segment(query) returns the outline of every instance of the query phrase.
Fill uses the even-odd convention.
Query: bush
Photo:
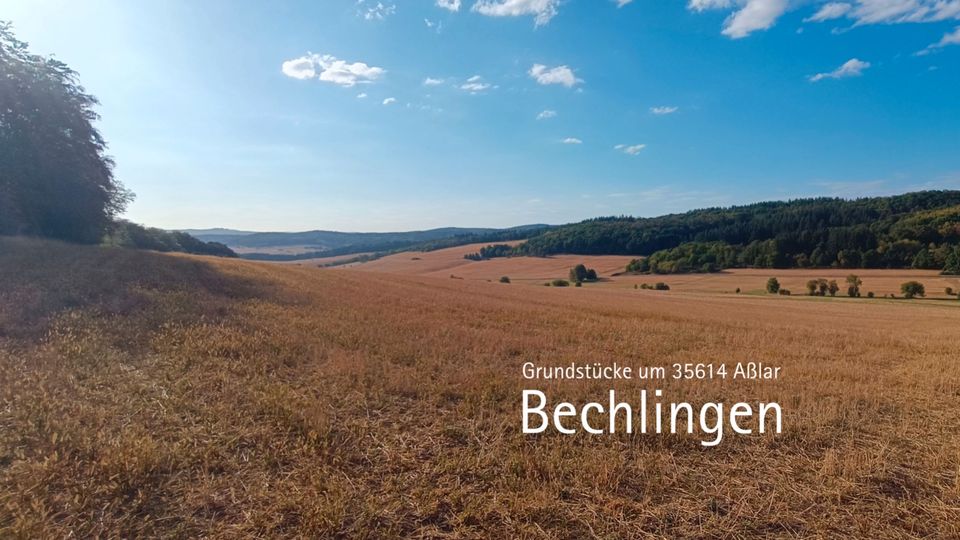
[[[575,287],[582,287],[582,282],[580,281],[576,281],[575,283]]]
[[[566,280],[560,279],[556,279],[552,281],[551,280],[550,285],[554,287],[566,287],[570,285],[570,284],[571,283]]]
[[[870,291],[867,293],[867,297],[870,298],[874,298],[875,296],[874,292]]]
[[[831,297],[835,297],[837,292],[839,291],[839,286],[835,280],[830,280],[829,284],[828,285],[828,291]]]
[[[740,294],[741,292],[741,290],[738,286],[735,291],[736,294]]]
[[[766,286],[766,291],[771,294],[776,294],[780,289],[780,284],[776,277],[772,277],[767,280]]]
[[[779,289],[778,294],[781,295],[786,296],[790,296],[791,294],[790,290],[786,289]]]
[[[511,283],[510,278],[507,276],[503,276],[499,278],[499,282],[508,284]]]
[[[945,290],[945,294],[948,296],[952,296],[954,295],[954,291],[952,287],[946,287]]]
[[[646,283],[644,283],[640,285],[640,288],[646,290],[652,289],[652,287],[648,284]]]
[[[925,297],[925,288],[922,283],[915,281],[910,281],[902,284],[901,287],[901,293],[903,293],[905,298],[910,299],[917,297]]]
[[[670,288],[666,283],[662,282],[658,282],[652,287],[656,290],[661,291],[666,291],[670,290]]]

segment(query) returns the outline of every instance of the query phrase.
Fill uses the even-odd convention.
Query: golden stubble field
[[[846,292],[845,277],[856,273],[863,281],[863,295],[869,291],[881,296],[890,294],[901,296],[900,285],[907,281],[916,280],[925,284],[928,297],[947,299],[944,291],[948,287],[960,292],[960,276],[941,276],[936,270],[812,269],[734,269],[712,274],[656,275],[620,275],[633,257],[604,255],[560,255],[538,258],[533,257],[499,258],[482,261],[473,261],[462,258],[466,254],[476,252],[487,244],[475,244],[428,252],[405,252],[364,263],[356,263],[336,268],[416,276],[456,278],[468,280],[496,281],[504,275],[516,283],[541,285],[547,281],[559,278],[566,279],[570,268],[580,263],[596,270],[602,281],[591,287],[631,288],[644,283],[653,284],[659,281],[667,282],[673,291],[704,293],[732,293],[739,287],[743,293],[764,294],[768,277],[777,277],[783,287],[798,295],[807,294],[806,282],[811,279],[836,280],[841,287],[841,295]],[[297,263],[305,266],[314,263],[322,263],[325,258]]]
[[[960,536],[960,302],[790,298],[687,291],[654,292],[603,286],[562,289],[422,276],[249,263],[0,239],[0,537],[139,536],[433,538],[731,538],[778,537],[947,538]],[[777,401],[784,407],[784,434],[727,438],[717,448],[703,449],[695,436],[520,434],[520,394],[523,387],[544,389],[552,400],[599,400],[611,386],[625,393],[639,390],[638,383],[541,383],[521,380],[519,367],[528,360],[544,365],[591,361],[650,365],[751,360],[784,366],[779,382],[651,382],[674,401]]]

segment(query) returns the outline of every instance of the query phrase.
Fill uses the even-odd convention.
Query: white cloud
[[[960,19],[960,0],[855,0],[848,2],[832,2],[825,5],[815,14],[805,20],[811,22],[820,22],[845,17],[854,20],[856,25],[905,23],[910,22],[933,22],[954,19]]]
[[[372,4],[365,9],[361,8],[358,12],[358,14],[367,20],[384,20],[386,17],[396,13],[396,5],[392,4],[386,5],[381,2],[377,2],[376,4]],[[365,0],[359,0],[357,3],[362,6],[365,4]]]
[[[721,33],[733,39],[739,39],[747,36],[754,31],[767,29],[774,25],[776,21],[787,9],[787,0],[747,0],[744,6],[727,18]]]
[[[739,39],[747,36],[754,31],[765,30],[774,25],[776,21],[788,8],[788,0],[689,0],[687,6],[690,10],[700,12],[707,10],[737,8],[724,22],[722,33],[733,39]]]
[[[462,90],[467,91],[473,94],[479,93],[495,87],[489,83],[483,81],[482,77],[478,75],[475,75],[467,79],[466,83],[463,84],[458,87]]]
[[[534,64],[529,71],[528,74],[537,81],[540,85],[560,84],[568,88],[584,81],[576,77],[573,72],[568,66],[564,65],[551,68],[541,64]]]
[[[960,18],[960,0],[857,0],[849,16],[854,19],[858,25],[882,23],[924,22],[932,22]]]
[[[848,14],[852,8],[851,4],[845,3],[832,2],[823,5],[813,16],[804,19],[805,22],[821,22],[840,18]]]
[[[862,75],[863,71],[871,66],[871,63],[854,58],[849,60],[839,67],[831,72],[821,73],[809,77],[810,82],[816,82],[827,78],[838,79],[852,77],[856,77]]]
[[[479,0],[473,5],[472,10],[483,15],[499,17],[508,16],[518,16],[531,15],[535,17],[535,26],[545,25],[556,15],[560,0]]]
[[[633,0],[614,0],[617,5],[617,8],[621,8],[633,2]]]
[[[372,66],[362,62],[349,63],[330,55],[308,54],[304,56],[283,62],[281,69],[284,74],[290,77],[302,80],[316,78],[321,81],[335,84],[345,87],[352,87],[357,84],[364,84],[372,82],[379,78],[386,72],[383,68]]]
[[[444,83],[444,79],[427,77],[423,82],[423,85],[428,86],[435,86],[440,85]]]
[[[536,118],[538,120],[548,119],[553,118],[557,116],[557,112],[553,110],[544,110],[538,114]]]
[[[563,145],[564,144],[572,144],[577,145],[582,144],[582,140],[573,137],[569,137],[562,140]]]
[[[711,9],[722,9],[734,6],[732,0],[689,0],[688,5],[688,9],[699,12]]]
[[[387,106],[385,105],[390,105],[396,103],[397,100],[393,97],[388,97],[382,101],[382,105]]]
[[[364,99],[368,97],[368,95],[364,92],[360,92],[356,97],[359,99]]]
[[[927,48],[917,52],[916,55],[920,56],[928,54],[933,51],[951,45],[960,45],[960,25],[951,32],[947,33],[936,43],[929,45]]]
[[[677,112],[680,108],[676,106],[658,106],[656,107],[651,107],[650,110],[651,113],[657,115],[668,115]]]
[[[636,155],[640,153],[646,146],[646,144],[639,144],[631,145],[619,144],[613,147],[615,148],[613,149],[621,151],[626,154],[631,155]]]
[[[455,12],[459,11],[461,4],[461,0],[437,0],[436,5],[441,8],[446,9],[450,11]]]

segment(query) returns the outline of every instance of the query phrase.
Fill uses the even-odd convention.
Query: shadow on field
[[[142,314],[161,303],[166,304],[161,311],[172,320],[222,317],[232,301],[276,296],[275,284],[242,275],[211,262],[181,256],[118,248],[79,246],[52,241],[13,237],[0,237],[0,338],[28,339],[41,337],[58,314],[70,311],[90,311],[99,316],[125,316]]]

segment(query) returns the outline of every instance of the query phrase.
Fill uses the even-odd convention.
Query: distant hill
[[[181,229],[176,232],[182,232],[198,238],[205,236],[208,237],[236,236],[255,234],[255,231],[246,231],[222,228],[211,228],[207,229]]]
[[[949,273],[960,273],[960,191],[925,191],[893,196],[855,199],[819,198],[769,202],[723,208],[710,208],[650,218],[606,217],[552,228],[511,249],[487,250],[497,255],[608,254],[646,256],[630,269],[662,273],[711,271],[734,267],[770,267],[912,268],[941,269]]]
[[[363,233],[316,230],[301,232],[260,232],[232,231],[228,229],[213,229],[184,231],[203,241],[220,243],[239,251],[244,258],[259,260],[293,260],[368,252],[388,252],[409,249],[419,249],[428,250],[479,242],[505,241],[523,239],[548,229],[548,225],[525,225],[506,229],[484,228],[465,228],[449,227],[420,231]]]

